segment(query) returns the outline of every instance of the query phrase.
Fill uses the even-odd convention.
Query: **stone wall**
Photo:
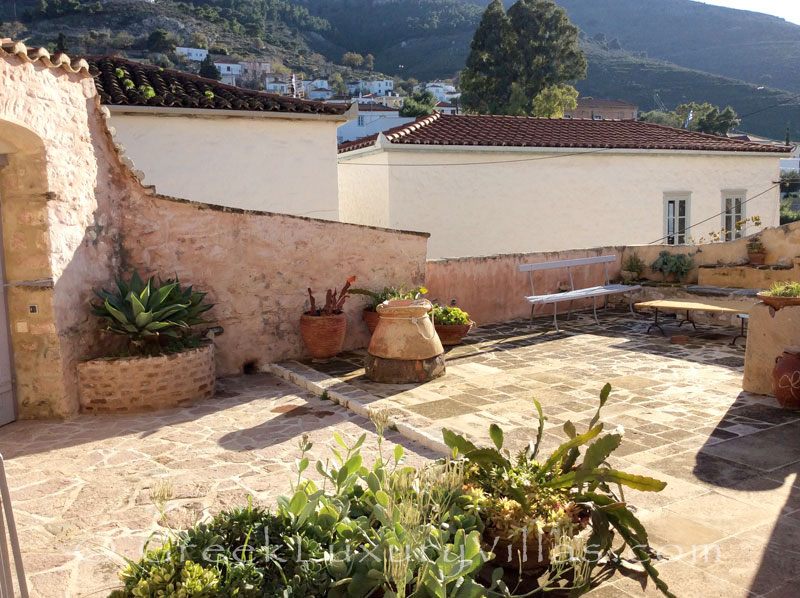
[[[2,228],[9,287],[8,305],[19,417],[24,418],[67,417],[79,411],[77,363],[108,354],[109,347],[89,309],[93,288],[112,286],[115,274],[138,268],[141,274],[179,275],[182,281],[207,291],[216,306],[210,313],[227,332],[216,341],[217,371],[221,376],[241,372],[246,365],[258,367],[277,359],[304,356],[297,321],[307,300],[306,289],[310,285],[323,302],[326,287],[340,287],[348,276],[356,275],[360,286],[379,289],[388,284],[421,284],[424,280],[427,236],[327,221],[214,207],[156,195],[153,189],[143,188],[113,144],[93,83],[84,66],[59,58],[54,64],[46,52],[31,52],[21,44],[0,45],[0,191],[2,202]],[[362,347],[369,339],[360,317],[361,301],[354,298],[348,307],[349,327],[346,348]],[[302,161],[303,147],[289,148]]]
[[[426,286],[429,290],[427,297],[447,305],[453,300],[480,325],[506,321],[530,315],[530,305],[524,299],[531,291],[528,275],[518,271],[518,265],[608,255],[615,255],[618,261],[608,264],[609,275],[612,280],[619,277],[623,249],[617,246],[591,249],[434,260],[427,261],[426,270]],[[566,267],[533,273],[536,294],[548,294],[569,288],[570,282]],[[575,288],[604,284],[605,278],[603,264],[572,268]],[[536,314],[552,314],[553,305],[537,306]],[[575,301],[573,308],[591,305],[591,301],[582,303]],[[559,303],[559,313],[567,311],[567,303]]]
[[[136,268],[144,275],[176,276],[199,289],[209,291],[208,299],[217,305],[209,313],[226,331],[214,340],[218,348],[218,374],[222,376],[241,373],[246,366],[261,368],[274,361],[305,356],[299,332],[299,317],[308,307],[307,287],[312,289],[318,303],[324,303],[326,289],[342,287],[349,276],[356,275],[355,286],[372,289],[404,283],[413,287],[424,283],[427,235],[276,214],[251,212],[208,206],[157,196],[138,195],[130,197],[122,221],[122,243],[125,269]],[[366,346],[370,338],[361,317],[364,301],[359,295],[347,300],[348,330],[344,348],[351,349]]]
[[[198,348],[175,354],[147,357],[131,357],[119,359],[99,359],[78,363],[81,410],[90,413],[123,413],[155,410],[186,405],[198,400],[213,396],[215,389],[215,367],[214,344],[209,344]]]

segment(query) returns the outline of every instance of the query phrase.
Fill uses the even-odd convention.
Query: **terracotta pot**
[[[430,301],[423,299],[415,300],[392,300],[384,302],[377,308],[380,318],[368,348],[368,353],[373,356],[385,359],[406,360],[421,360],[433,358],[442,354],[444,350],[428,314],[432,308]]]
[[[373,311],[366,307],[363,312],[363,319],[366,324],[370,334],[373,334],[378,324],[379,318],[380,317],[377,311]]]
[[[756,295],[763,302],[776,310],[780,309],[787,306],[800,305],[800,297],[779,297],[768,295],[763,292],[761,292]]]
[[[529,572],[544,569],[549,565],[550,560],[551,536],[540,536],[526,537],[524,542],[522,538],[512,542],[502,538],[498,538],[495,534],[493,528],[487,527],[484,532],[484,541],[487,550],[491,550],[495,555],[492,562],[496,565],[514,571],[520,570]]]
[[[776,364],[772,373],[772,382],[773,392],[776,398],[782,407],[788,409],[800,409],[800,347],[796,346],[784,348],[783,355],[776,358]]]
[[[471,320],[469,324],[453,324],[449,325],[435,324],[435,329],[441,341],[442,345],[457,345],[461,343],[464,337],[471,329],[475,325]]]
[[[313,359],[328,359],[341,352],[345,337],[347,320],[346,315],[342,313],[329,316],[312,316],[305,312],[300,319],[300,332],[307,350]]]
[[[764,265],[766,258],[766,251],[761,251],[759,252],[748,252],[748,258],[751,265]]]

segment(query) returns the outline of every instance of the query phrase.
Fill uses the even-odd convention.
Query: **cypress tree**
[[[471,51],[467,59],[466,67],[461,74],[462,104],[467,111],[471,112],[499,114],[504,112],[510,101],[515,67],[517,63],[513,32],[511,23],[500,0],[493,0],[486,9],[471,43]]]

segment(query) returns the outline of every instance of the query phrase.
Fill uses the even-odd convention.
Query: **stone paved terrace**
[[[596,411],[600,389],[608,381],[614,389],[601,417],[607,428],[623,425],[626,437],[611,464],[627,471],[668,481],[667,489],[657,494],[630,492],[626,495],[650,530],[652,543],[668,558],[659,567],[679,598],[767,596],[774,598],[800,597],[800,412],[780,410],[773,399],[741,391],[745,343],[730,346],[736,327],[699,326],[697,333],[667,322],[666,333],[689,335],[689,343],[672,344],[669,337],[646,333],[648,318],[632,319],[629,314],[601,314],[599,327],[590,316],[578,314],[556,334],[549,319],[537,320],[532,328],[525,320],[474,329],[462,345],[447,351],[447,376],[419,385],[378,385],[364,378],[363,353],[350,353],[324,364],[290,362],[275,366],[273,371],[355,409],[390,409],[399,430],[440,451],[442,427],[460,431],[489,446],[488,427],[494,421],[505,430],[507,439],[519,449],[536,435],[537,416],[532,396],[540,400],[546,417],[545,448],[552,448],[566,439],[560,428],[567,419],[584,428]],[[602,597],[654,596],[658,593],[650,586],[644,593],[637,580],[614,577],[595,592]]]
[[[627,435],[614,464],[627,470],[664,479],[669,485],[662,494],[627,493],[651,532],[651,540],[667,558],[658,567],[679,598],[797,597],[800,580],[800,413],[778,410],[771,399],[740,392],[743,350],[726,344],[735,330],[703,327],[686,345],[671,345],[668,339],[645,335],[646,322],[604,313],[601,327],[582,315],[564,326],[564,334],[553,334],[546,319],[531,329],[521,321],[472,331],[466,345],[450,350],[447,377],[421,386],[377,387],[364,380],[356,353],[315,367],[294,362],[273,367],[274,371],[334,400],[321,401],[310,392],[266,374],[220,380],[217,396],[191,408],[144,415],[80,417],[67,422],[22,421],[0,428],[0,450],[5,454],[32,597],[104,597],[114,585],[122,556],[135,558],[152,531],[165,531],[150,490],[170,486],[173,497],[165,506],[168,525],[183,527],[210,513],[246,501],[248,494],[267,504],[285,490],[300,435],[307,432],[315,443],[314,456],[324,457],[334,429],[350,440],[367,431],[365,460],[375,458],[372,424],[353,411],[391,407],[400,433],[391,433],[389,441],[402,443],[413,464],[435,457],[441,427],[458,428],[482,439],[490,421],[499,421],[517,446],[525,444],[536,426],[531,396],[539,397],[548,416],[547,445],[559,442],[559,428],[567,418],[581,424],[593,415],[600,387],[608,380],[615,386],[604,413],[607,425],[623,424]],[[643,591],[640,577],[616,574],[592,593],[593,598],[626,598],[658,595],[651,585]]]

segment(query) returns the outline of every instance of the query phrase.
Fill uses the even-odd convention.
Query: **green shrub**
[[[191,327],[210,322],[200,316],[214,305],[203,302],[207,293],[195,292],[191,286],[183,290],[178,279],[156,282],[154,277],[144,282],[135,270],[128,282],[116,278],[117,292],[110,292],[104,289],[95,290],[95,295],[101,299],[101,303],[91,303],[92,314],[104,320],[106,324],[104,329],[108,332],[126,337],[128,341],[128,352],[133,355],[151,354],[177,350],[195,344],[197,337],[191,334]]]
[[[800,297],[800,283],[793,281],[786,281],[782,282],[775,282],[765,294],[776,297]]]
[[[471,320],[468,313],[456,307],[443,307],[436,305],[433,310],[434,323],[438,325],[460,325],[469,324]]]
[[[623,267],[624,270],[635,273],[639,278],[643,272],[645,268],[645,264],[643,260],[634,252],[627,259]]]
[[[662,272],[665,277],[674,274],[679,281],[683,281],[685,277],[689,274],[694,267],[694,261],[692,255],[680,254],[671,254],[666,250],[660,252],[659,256],[651,265],[651,270]]]
[[[368,306],[369,311],[376,311],[378,305],[388,300],[410,300],[417,299],[428,292],[426,288],[422,286],[410,289],[405,289],[405,282],[399,287],[385,287],[379,291],[372,291],[365,289],[358,289],[354,288],[350,289],[350,293],[364,295],[370,298],[371,302]]]

